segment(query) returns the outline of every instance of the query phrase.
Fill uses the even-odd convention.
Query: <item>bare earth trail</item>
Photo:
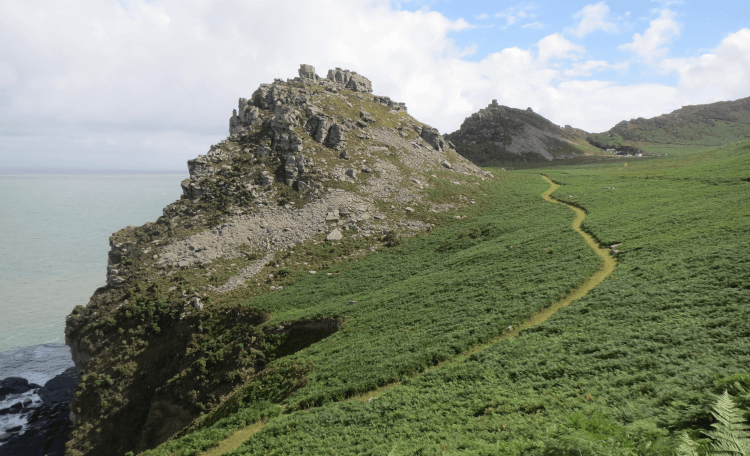
[[[613,272],[616,266],[616,261],[611,255],[609,250],[601,247],[592,237],[581,229],[581,225],[586,216],[586,212],[582,209],[555,199],[550,195],[560,186],[543,175],[543,179],[550,183],[550,188],[541,195],[544,200],[558,204],[566,205],[576,212],[576,217],[571,226],[578,233],[583,237],[585,241],[601,259],[601,264],[599,270],[580,286],[563,299],[533,315],[518,327],[508,331],[486,343],[480,344],[450,360],[441,363],[428,369],[435,369],[449,363],[456,363],[465,361],[471,354],[481,351],[503,340],[514,338],[523,330],[540,324],[544,322],[561,309],[584,296]],[[266,422],[258,422],[240,430],[221,442],[218,446],[199,454],[199,456],[219,456],[239,447],[253,435],[265,427]],[[384,391],[398,386],[402,382],[397,382],[372,391],[355,396],[349,400],[369,401],[379,396]]]

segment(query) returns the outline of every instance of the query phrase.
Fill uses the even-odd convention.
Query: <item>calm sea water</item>
[[[138,225],[158,219],[166,205],[178,199],[181,192],[179,182],[188,176],[182,173],[166,174],[127,174],[63,173],[25,174],[0,170],[0,352],[44,344],[64,343],[64,318],[77,305],[85,305],[96,288],[105,285],[109,235],[127,225]],[[0,371],[0,379],[9,376]]]

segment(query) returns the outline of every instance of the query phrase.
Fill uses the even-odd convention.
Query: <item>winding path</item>
[[[547,201],[566,205],[576,212],[576,217],[570,226],[583,237],[585,241],[601,259],[600,269],[579,287],[573,290],[568,296],[533,315],[517,328],[493,339],[487,343],[481,344],[466,352],[452,359],[439,364],[428,369],[435,369],[446,364],[464,361],[472,354],[483,350],[502,340],[516,337],[522,330],[543,323],[558,311],[584,296],[614,271],[617,262],[611,255],[608,249],[600,247],[598,243],[588,234],[581,229],[581,225],[586,216],[586,212],[582,209],[556,199],[550,195],[560,186],[542,174],[543,179],[550,183],[550,188],[540,196]],[[265,427],[266,422],[258,422],[240,430],[221,442],[218,446],[206,451],[198,456],[219,456],[238,447],[253,435]],[[398,386],[401,382],[397,382],[380,388],[376,391],[372,391],[355,396],[352,400],[366,401],[378,396],[385,390]]]

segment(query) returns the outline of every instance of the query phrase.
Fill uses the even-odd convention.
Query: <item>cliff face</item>
[[[262,85],[247,98],[241,98],[229,121],[229,137],[188,163],[190,178],[182,182],[182,199],[166,207],[158,221],[120,230],[111,236],[106,287],[98,288],[86,306],[79,306],[67,317],[66,338],[79,372],[80,385],[71,404],[73,428],[68,455],[117,455],[157,446],[205,412],[218,406],[237,385],[268,375],[267,362],[283,357],[335,332],[341,323],[330,317],[269,324],[270,313],[252,306],[252,297],[281,289],[296,265],[309,269],[311,274],[324,273],[341,259],[341,250],[367,253],[392,244],[397,235],[411,235],[429,229],[428,213],[456,208],[461,202],[437,203],[427,197],[429,190],[446,182],[455,187],[492,176],[462,158],[437,130],[410,117],[404,104],[373,94],[369,79],[338,67],[322,79],[310,65],[302,65],[297,78]],[[276,400],[303,384],[311,366],[295,365],[279,375],[288,376],[288,390],[271,392],[265,400]]]
[[[568,127],[563,129],[529,109],[522,110],[499,105],[495,99],[489,106],[466,118],[459,130],[446,135],[446,139],[450,140],[460,154],[478,165],[486,166],[509,161],[521,160],[538,161],[574,157],[585,153],[581,146],[585,132]]]

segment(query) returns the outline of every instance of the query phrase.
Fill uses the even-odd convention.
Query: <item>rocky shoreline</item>
[[[70,425],[69,414],[69,402],[78,383],[77,376],[77,369],[73,367],[68,348],[61,344],[50,343],[25,347],[0,353],[0,383],[0,455],[63,455]]]

